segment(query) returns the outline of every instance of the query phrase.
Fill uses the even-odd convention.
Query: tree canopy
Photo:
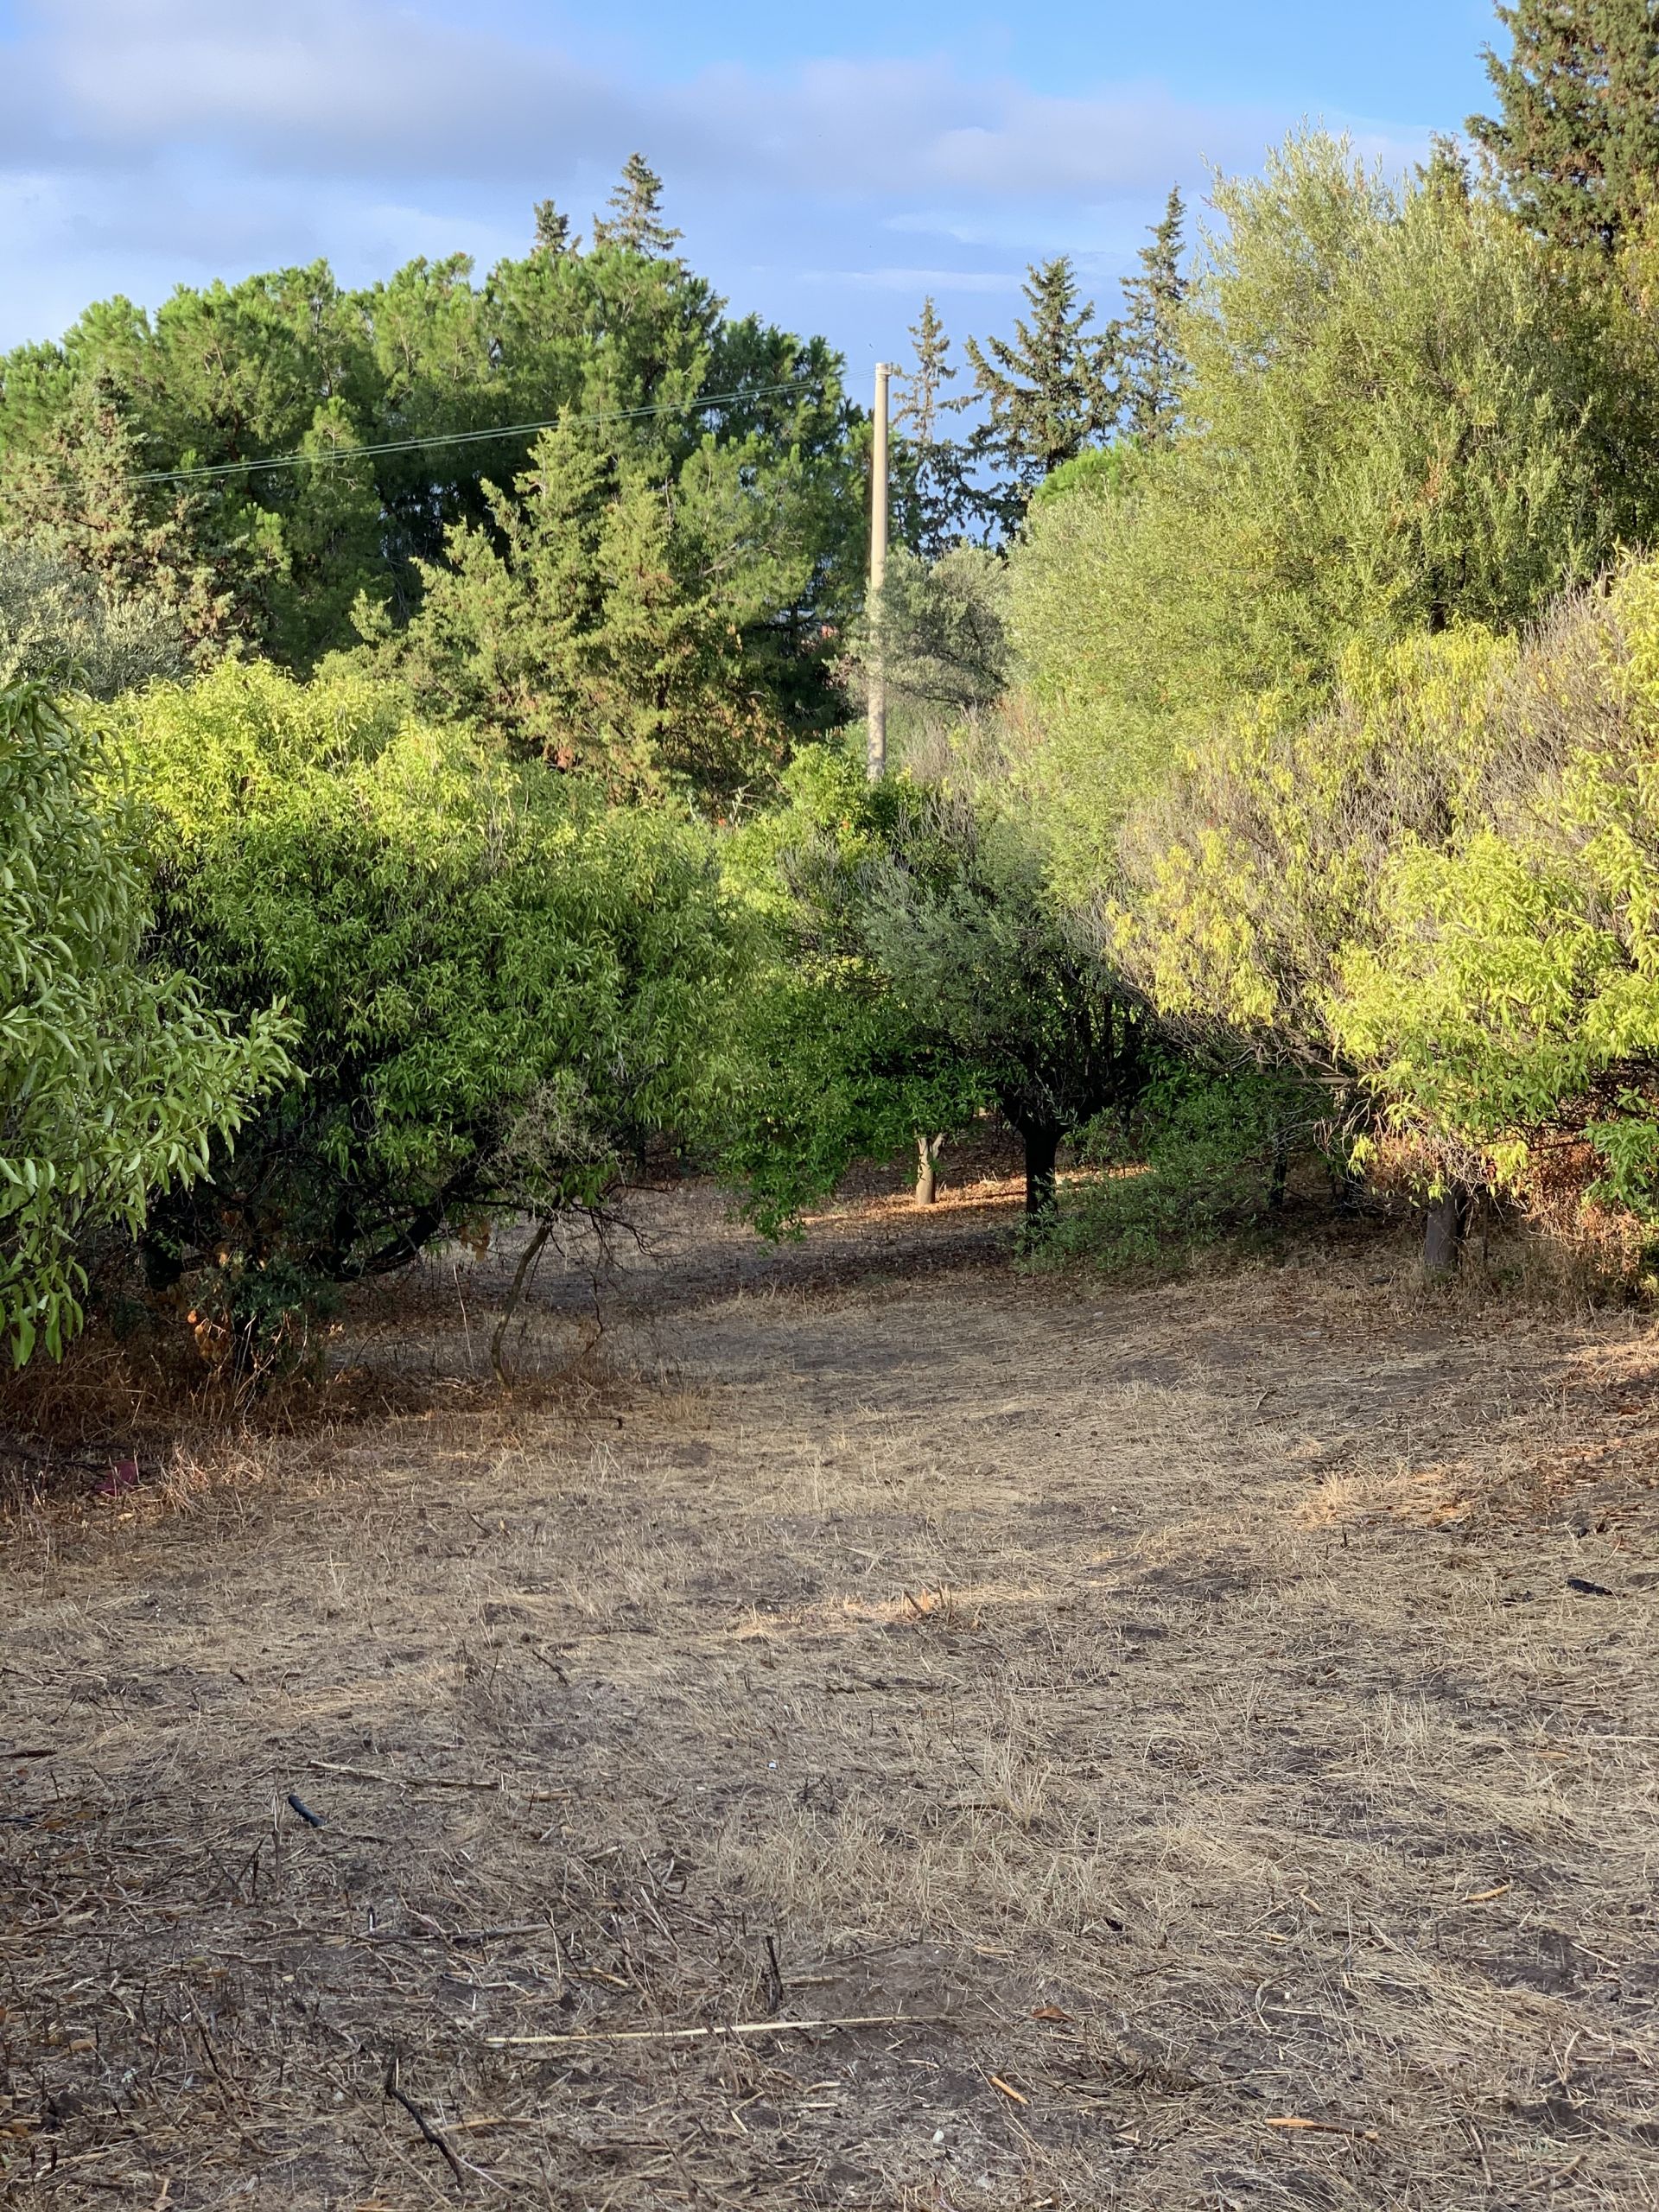
[[[298,670],[354,641],[353,612],[378,609],[397,624],[412,615],[453,530],[494,530],[500,492],[524,470],[534,432],[502,426],[559,423],[593,437],[597,453],[635,448],[666,478],[709,443],[741,454],[741,468],[805,551],[797,598],[771,610],[787,717],[817,685],[808,722],[823,721],[821,629],[856,601],[861,531],[844,485],[859,419],[842,395],[840,359],[827,345],[728,311],[674,250],[677,235],[662,221],[660,182],[637,156],[584,251],[550,202],[537,209],[532,251],[478,277],[467,257],[414,261],[386,279],[354,290],[340,287],[325,262],[176,292],[153,315],[119,298],[89,307],[59,344],[22,346],[0,360],[0,535],[50,539],[97,564],[114,537],[132,582],[188,602],[193,635],[236,638]]]
[[[1039,499],[1011,563],[1013,638],[1046,735],[1046,792],[1077,886],[1110,878],[1113,824],[1128,796],[1163,772],[1176,749],[1253,698],[1324,696],[1348,646],[1478,622],[1502,631],[1524,623],[1653,527],[1656,441],[1653,377],[1623,373],[1630,343],[1616,297],[1592,275],[1553,270],[1544,247],[1449,164],[1395,187],[1368,168],[1343,143],[1317,135],[1295,137],[1271,157],[1262,175],[1218,187],[1215,204],[1226,226],[1210,238],[1178,325],[1190,368],[1178,438],[1099,457],[1058,496]]]
[[[1659,6],[1655,0],[1516,0],[1496,10],[1510,42],[1508,54],[1485,49],[1486,67],[1499,103],[1497,115],[1470,118],[1469,131],[1491,158],[1522,217],[1542,235],[1563,245],[1611,250],[1649,209],[1659,188]]]

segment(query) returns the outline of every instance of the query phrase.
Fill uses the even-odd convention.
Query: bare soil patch
[[[246,1435],[131,1491],[16,1511],[0,1528],[0,2178],[16,2205],[671,2207],[1650,2207],[1659,2201],[1659,1936],[1655,1919],[1659,1370],[1649,1326],[1626,1315],[1523,1319],[1423,1298],[1387,1246],[1138,1289],[1020,1276],[1005,1262],[1016,1186],[990,1173],[927,1216],[877,1183],[847,1198],[798,1251],[768,1256],[696,1190],[642,1203],[652,1243],[598,1286],[589,1251],[550,1262],[514,1354],[524,1387],[503,1395],[480,1364],[505,1265],[454,1255],[354,1313],[347,1352],[393,1410],[312,1436]]]

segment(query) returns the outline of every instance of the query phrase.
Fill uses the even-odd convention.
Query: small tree
[[[1013,658],[1007,632],[1007,564],[996,552],[961,542],[930,563],[901,547],[891,556],[884,588],[855,632],[847,664],[850,690],[862,691],[872,659],[880,653],[898,743],[907,760],[918,742],[980,718],[1004,692]]]
[[[1147,1070],[1143,1017],[1084,933],[1047,895],[1036,858],[1010,827],[945,790],[894,779],[870,791],[850,760],[815,750],[790,772],[788,808],[756,825],[736,859],[773,935],[774,959],[757,970],[761,1007],[810,1003],[816,1011],[802,1046],[791,1045],[789,1025],[770,1011],[754,1028],[727,1156],[764,1225],[774,1225],[830,1188],[855,1157],[892,1154],[922,1134],[960,1128],[988,1106],[998,1107],[1025,1143],[1027,1222],[1045,1230],[1056,1211],[1056,1160],[1060,1142],[1100,1115],[1131,1105]]]
[[[937,790],[915,796],[891,851],[867,867],[859,885],[861,935],[897,1005],[931,1046],[970,1069],[1023,1141],[1027,1220],[1034,1230],[1046,1227],[1057,1206],[1056,1164],[1059,1144],[1099,1116],[1132,1104],[1146,1074],[1143,1019],[1078,923],[1058,906],[1046,891],[1038,859],[1004,823],[987,818],[966,799]]]

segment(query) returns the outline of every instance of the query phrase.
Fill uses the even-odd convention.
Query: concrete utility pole
[[[876,618],[886,575],[888,538],[889,470],[888,398],[890,368],[884,361],[875,365],[872,465],[870,544],[867,607],[873,623]],[[879,635],[873,633],[867,722],[867,772],[870,783],[879,782],[885,774],[887,746],[887,684]]]

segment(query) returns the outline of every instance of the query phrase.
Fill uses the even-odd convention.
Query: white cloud
[[[672,83],[586,63],[509,22],[504,0],[474,0],[463,25],[439,13],[449,0],[14,0],[12,35],[0,30],[0,207],[6,282],[0,289],[0,345],[62,327],[66,306],[118,289],[154,302],[177,283],[327,257],[353,282],[415,254],[469,251],[482,263],[527,244],[531,202],[550,191],[582,221],[631,150],[641,149],[665,176],[671,211],[699,266],[753,288],[738,302],[789,318],[822,315],[838,290],[847,325],[877,329],[885,295],[1008,292],[1013,265],[1071,250],[1109,286],[1172,181],[1201,190],[1205,162],[1250,168],[1292,118],[1262,109],[1185,103],[1156,85],[1103,85],[1052,98],[1007,77],[970,76],[947,60],[825,59],[771,71],[730,63]],[[1388,160],[1420,149],[1421,137],[1368,125],[1362,142]],[[926,238],[927,268],[888,267],[895,230]]]
[[[688,84],[630,87],[609,81],[553,48],[469,27],[464,34],[425,12],[373,0],[278,0],[261,10],[200,0],[35,0],[29,30],[11,52],[4,143],[101,164],[148,162],[181,144],[214,152],[271,175],[483,178],[617,161],[637,144],[660,167],[699,182],[785,185],[836,196],[945,190],[970,199],[1135,193],[1209,159],[1253,163],[1283,120],[1266,111],[1184,104],[1158,86],[1111,86],[1069,99],[1040,95],[1011,79],[969,79],[946,62],[823,60],[772,73],[735,64],[704,70]]]

